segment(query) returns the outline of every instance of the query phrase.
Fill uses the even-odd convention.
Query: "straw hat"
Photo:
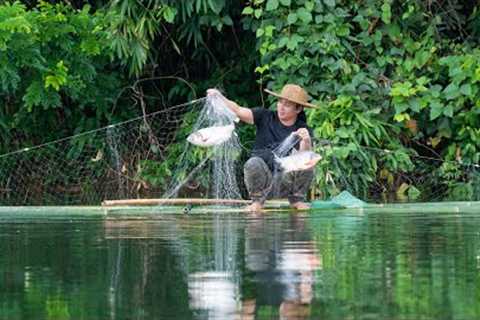
[[[264,91],[270,94],[279,98],[283,98],[285,99],[301,105],[305,107],[317,108],[317,106],[308,102],[308,95],[306,91],[301,87],[297,85],[293,84],[286,84],[282,89],[280,94],[274,92],[264,88]]]

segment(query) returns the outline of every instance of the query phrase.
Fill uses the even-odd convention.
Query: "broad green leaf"
[[[475,72],[473,78],[473,82],[479,82],[480,80],[480,67],[477,67],[475,70]]]
[[[430,104],[430,120],[433,120],[440,116],[443,112],[443,108],[444,108],[443,104],[437,100],[433,100]]]
[[[254,9],[253,8],[248,6],[249,7],[245,7],[242,12],[243,15],[252,15],[254,13]]]
[[[386,26],[387,33],[390,38],[395,41],[401,37],[401,30],[398,24],[392,23],[394,24],[388,24],[390,25]]]
[[[349,35],[350,34],[350,30],[347,24],[342,24],[337,28],[336,33],[339,37],[344,37]]]
[[[291,5],[291,0],[280,0],[280,2],[283,6],[287,6],[287,7]]]
[[[335,5],[335,0],[323,0],[323,3],[328,6],[330,7],[334,7]]]
[[[281,47],[285,47],[288,43],[289,42],[289,38],[285,36],[284,36],[280,38],[278,46],[281,48]]]
[[[294,24],[298,19],[298,17],[296,13],[290,13],[287,18],[288,23],[290,24]]]
[[[441,86],[436,84],[436,85],[431,86],[428,90],[432,97],[437,98],[439,98],[442,90],[442,88]]]
[[[443,110],[443,114],[448,117],[453,117],[453,106],[450,104],[448,104]]]
[[[273,33],[274,29],[275,31],[275,26],[269,25],[265,27],[265,35],[268,37],[272,37]]]
[[[297,10],[297,14],[298,18],[304,22],[304,23],[308,23],[312,21],[312,14],[309,12],[303,7],[302,7]]]
[[[421,105],[420,100],[419,98],[414,98],[409,100],[409,108],[413,111],[419,113],[421,109]]]
[[[457,98],[459,95],[460,97],[460,91],[458,87],[455,83],[451,83],[444,89],[443,93],[445,94],[445,98],[448,100],[451,100]]]
[[[233,26],[233,21],[229,15],[225,15],[227,16],[222,17],[222,21],[225,25],[229,26]]]
[[[391,20],[391,15],[392,17],[391,11],[391,7],[389,3],[387,2],[385,2],[381,7],[382,13],[381,17],[382,21],[386,24],[390,24]]]
[[[460,92],[464,95],[470,97],[472,94],[472,88],[471,84],[467,83],[463,85],[460,88]]]
[[[415,60],[415,65],[419,68],[420,68],[425,65],[430,58],[431,55],[429,51],[420,51],[415,54],[414,62]]]
[[[409,97],[414,94],[414,90],[412,87],[412,83],[408,81],[404,81],[406,82],[398,82],[394,84],[390,92],[390,95],[394,97],[397,96],[405,97]]]
[[[421,86],[425,86],[424,85],[429,83],[430,79],[425,76],[422,76],[416,80],[416,83]]]
[[[289,40],[287,46],[288,49],[291,50],[295,50],[300,42],[303,42],[304,38],[296,34],[294,34]]]
[[[169,6],[166,6],[164,9],[163,14],[163,18],[169,23],[173,23],[174,20],[176,15],[176,8],[173,8]]]
[[[266,11],[272,11],[278,9],[279,5],[279,1],[277,0],[268,0],[266,6]]]

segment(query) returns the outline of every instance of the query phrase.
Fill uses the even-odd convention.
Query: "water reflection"
[[[163,250],[174,256],[177,263],[176,269],[181,277],[188,294],[188,308],[197,317],[204,319],[254,319],[257,314],[268,314],[285,319],[301,319],[309,317],[314,294],[315,272],[321,270],[322,264],[321,256],[306,224],[305,216],[290,215],[280,219],[269,216],[240,216],[223,214],[207,218],[175,217],[150,220],[122,220],[110,219],[105,222],[105,235],[108,240],[117,240],[114,262],[112,260],[112,273],[110,305],[114,311],[120,307],[115,293],[121,290],[121,267],[125,268],[128,258],[124,251],[127,244],[122,242],[143,239],[162,241]],[[143,300],[149,284],[148,278],[155,267],[148,264],[152,259],[144,247],[146,243],[136,245],[136,251],[142,253],[138,263],[142,273],[137,276],[136,291],[144,293],[132,301]],[[177,287],[183,285],[177,282]]]
[[[188,281],[189,305],[191,309],[205,311],[204,318],[211,319],[230,319],[238,312],[237,303],[237,298],[239,294],[240,281],[237,263],[238,247],[238,238],[240,223],[238,217],[220,215],[216,215],[211,222],[213,261],[205,261],[203,265],[197,265],[196,271],[189,273]]]
[[[237,310],[238,283],[235,283],[231,273],[216,271],[208,271],[206,272],[198,272],[190,274],[188,281],[188,290],[190,299],[189,304],[192,309],[206,311],[208,319],[230,319],[236,314]]]
[[[42,223],[16,223],[0,225],[0,319],[221,319],[480,319],[480,306],[477,301],[480,285],[479,267],[480,263],[480,214],[369,214],[331,214],[327,212],[313,215],[268,214],[264,215],[210,214],[132,216],[128,217],[112,216],[100,221],[75,222],[70,220]]]
[[[310,305],[313,299],[313,286],[315,282],[315,270],[321,270],[321,257],[308,229],[305,228],[305,216],[291,215],[284,219],[273,223],[268,216],[252,216],[246,220],[245,233],[245,272],[245,289],[243,293],[245,310],[253,318],[253,313],[268,312],[273,315],[278,314],[281,319],[304,319],[310,316]]]

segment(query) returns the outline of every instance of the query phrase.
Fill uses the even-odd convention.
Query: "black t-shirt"
[[[291,133],[296,131],[301,128],[307,128],[311,135],[311,132],[306,123],[299,118],[296,121],[292,126],[284,126],[278,118],[277,112],[263,108],[253,108],[252,110],[254,122],[257,130],[254,146],[252,152],[252,156],[257,156],[263,159],[272,171],[273,167],[273,155],[272,151],[280,145]],[[298,150],[298,143],[296,147]]]

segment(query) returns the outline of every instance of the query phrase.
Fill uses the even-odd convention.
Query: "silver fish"
[[[234,124],[223,126],[215,126],[204,128],[192,133],[187,137],[187,141],[195,145],[203,147],[208,147],[221,144],[229,140],[234,130]]]
[[[281,167],[285,173],[293,171],[297,171],[306,170],[314,167],[318,161],[319,161],[323,158],[320,155],[312,151],[300,151],[288,156],[280,158],[275,155],[275,161],[280,164]]]

